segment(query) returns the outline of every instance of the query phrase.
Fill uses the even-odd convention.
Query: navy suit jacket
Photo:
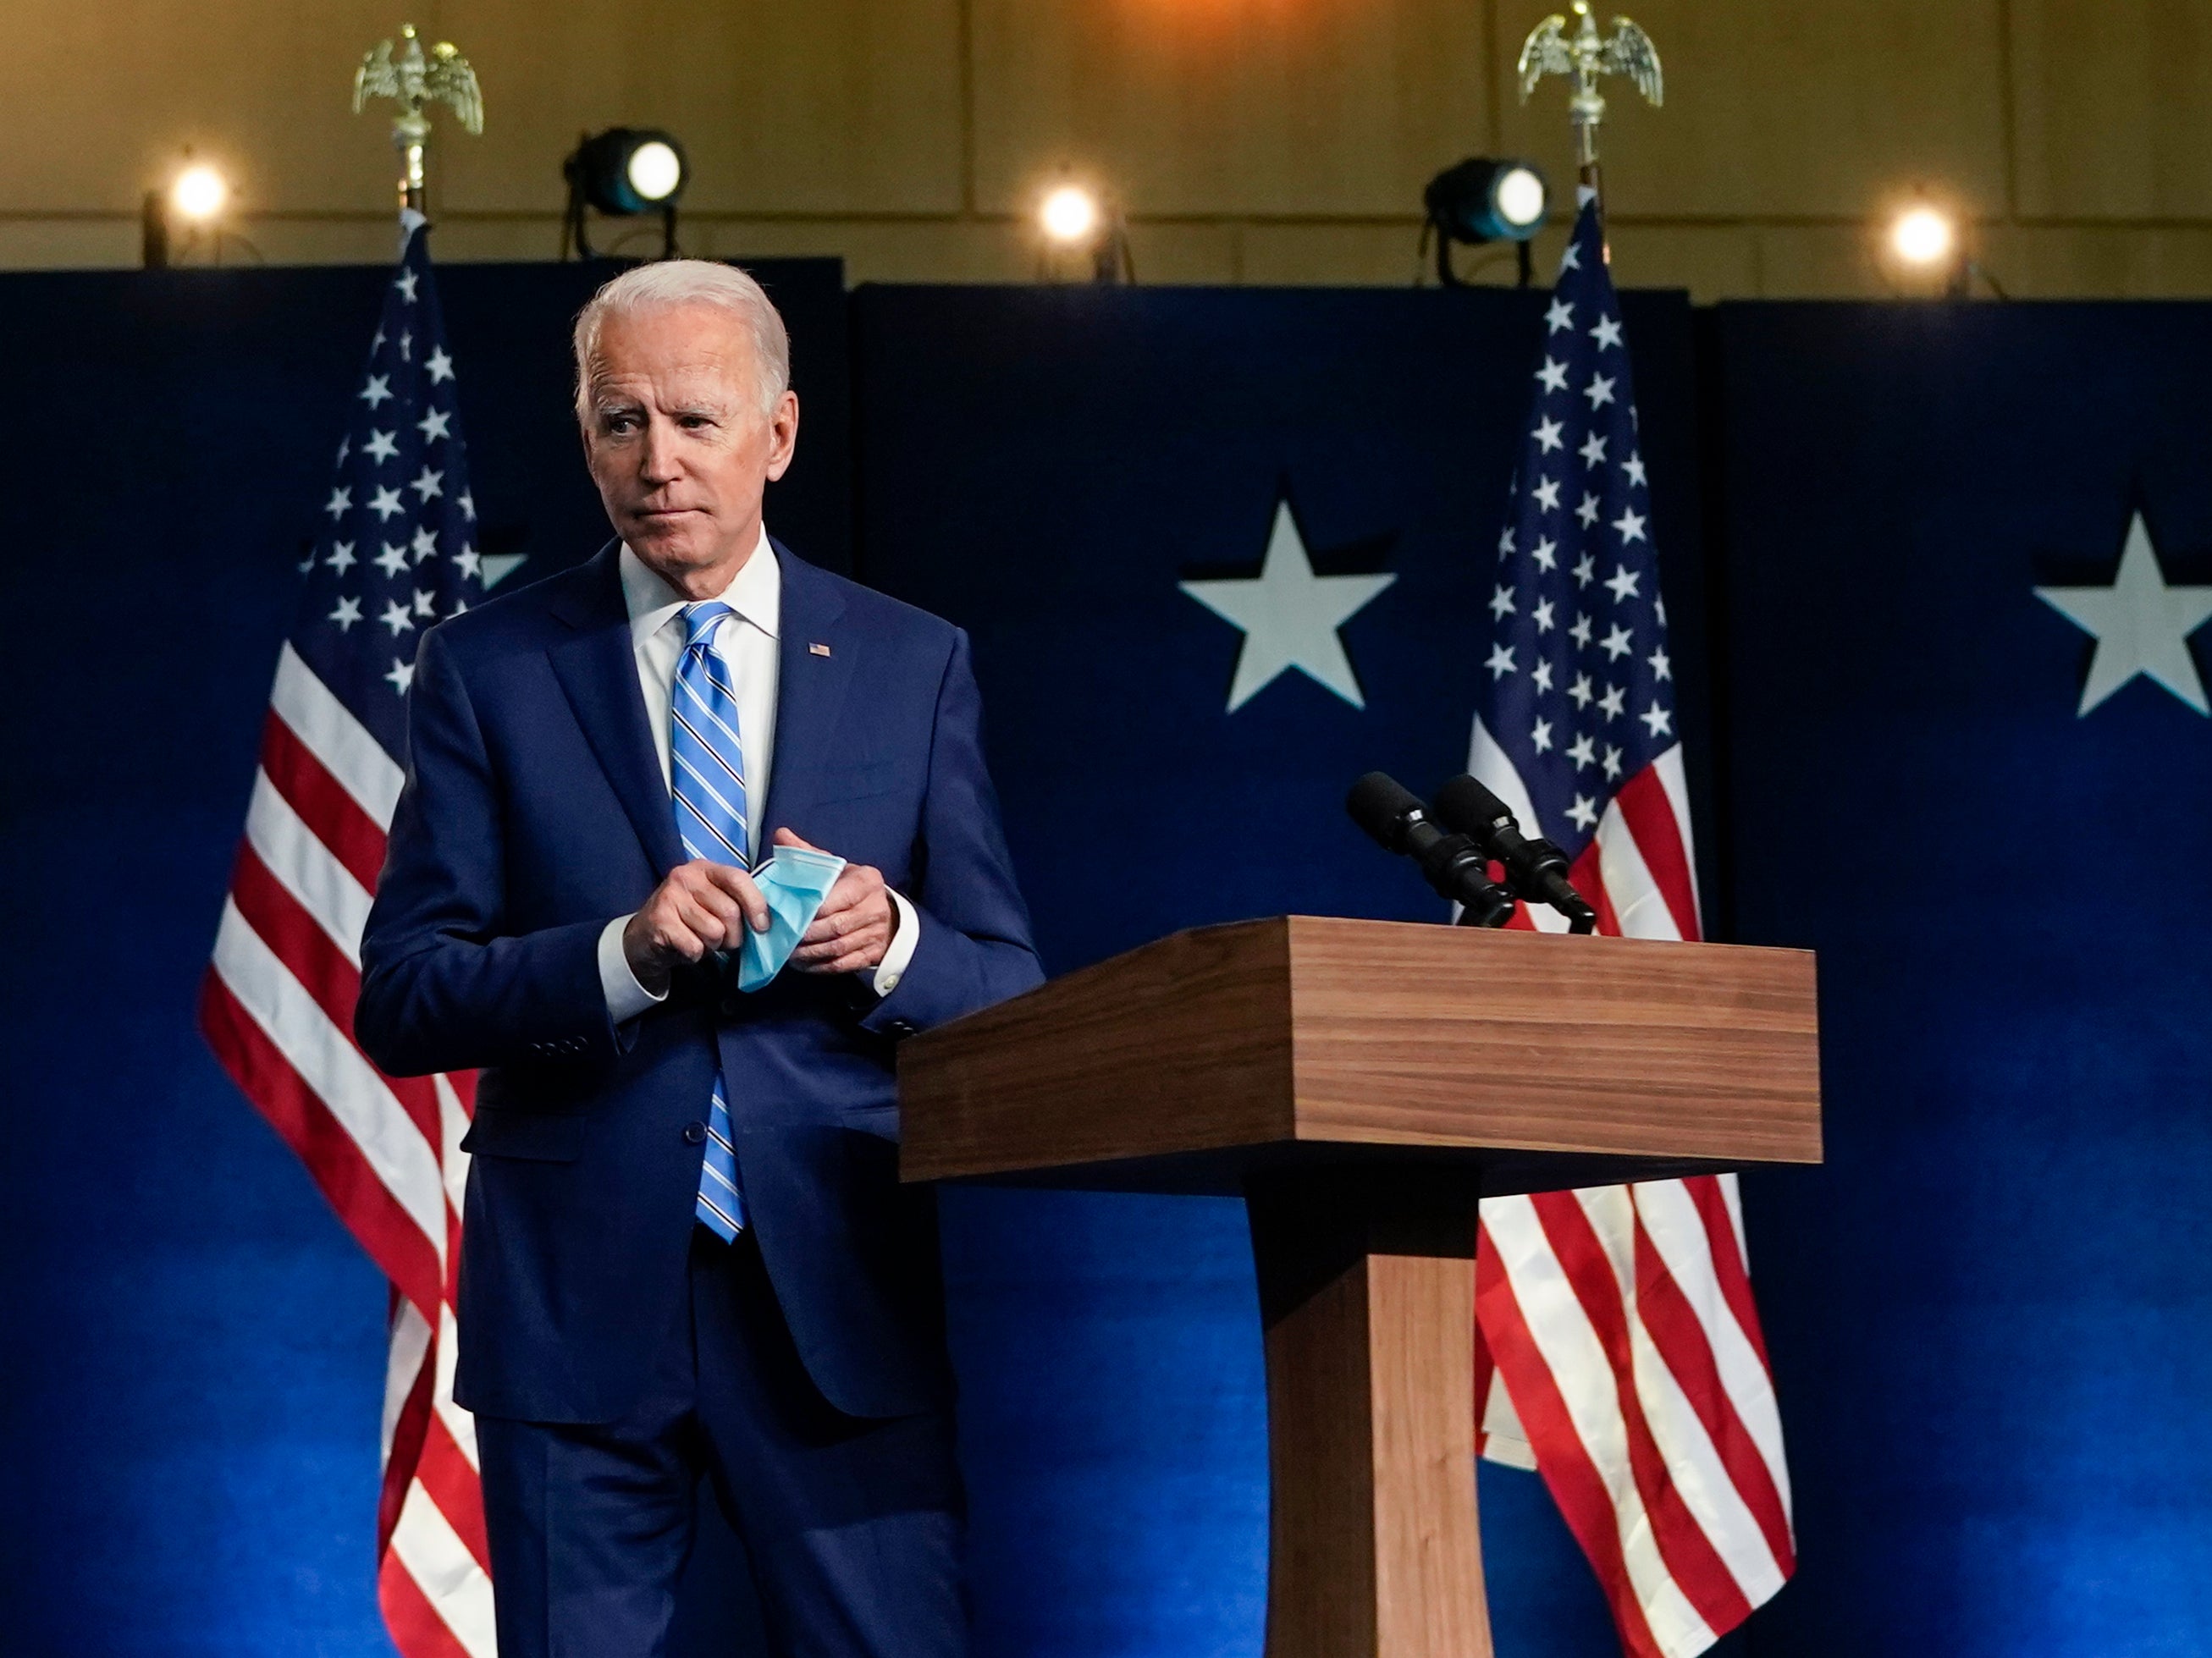
[[[713,965],[679,973],[668,1001],[618,1028],[609,1019],[596,949],[608,920],[635,909],[684,855],[648,728],[617,562],[617,550],[437,625],[422,641],[410,694],[409,767],[364,944],[356,1032],[368,1055],[393,1075],[480,1068],[460,1274],[458,1400],[477,1412],[543,1422],[611,1421],[633,1403],[684,1295],[705,1121],[717,1066],[726,1079],[748,1216],[803,1363],[829,1402],[854,1416],[892,1417],[942,1402],[946,1385],[931,1198],[896,1184],[896,1040],[1024,990],[1042,979],[981,750],[979,698],[964,634],[943,621],[809,566],[777,544],[782,580],[777,725],[765,822],[881,872],[914,902],[921,932],[909,968],[880,1000],[860,976],[784,974],[758,993],[743,994]]]

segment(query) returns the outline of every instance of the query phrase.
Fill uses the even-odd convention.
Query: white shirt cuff
[[[874,993],[880,997],[889,995],[897,986],[911,961],[919,943],[919,921],[913,905],[903,895],[893,889],[886,889],[897,916],[897,926],[882,961],[874,968],[871,982]]]
[[[597,959],[604,997],[611,1019],[617,1026],[665,1000],[667,991],[656,995],[644,988],[629,965],[623,944],[623,934],[631,916],[622,916],[609,922],[599,938]]]

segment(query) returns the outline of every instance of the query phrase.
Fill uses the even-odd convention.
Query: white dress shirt
[[[718,598],[734,612],[719,622],[708,647],[728,669],[738,698],[745,786],[748,852],[756,864],[769,853],[772,828],[763,821],[771,773],[780,673],[779,638],[781,580],[780,566],[763,528],[754,551]],[[672,792],[670,727],[673,683],[689,635],[682,614],[687,600],[623,545],[617,557],[647,717],[665,786]],[[611,920],[600,936],[597,959],[610,1016],[619,1024],[663,1000],[639,983],[623,950],[622,936],[631,915]],[[896,929],[882,962],[872,969],[872,987],[878,996],[895,989],[918,944],[919,926],[908,900],[895,890],[888,893],[896,913]]]

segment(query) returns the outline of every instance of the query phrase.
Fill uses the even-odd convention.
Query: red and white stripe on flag
[[[387,1627],[404,1658],[494,1658],[493,1607],[472,1418],[453,1402],[454,1285],[467,1158],[459,1147],[473,1108],[473,1074],[405,1079],[384,1076],[359,1049],[352,1023],[360,981],[360,944],[401,783],[400,768],[288,643],[280,657],[246,829],[200,1003],[201,1028],[227,1071],[300,1157],[344,1224],[392,1281],[392,1303],[379,1531],[379,1595]]]
[[[1751,1289],[1735,1176],[1726,1175],[1485,1200],[1477,1265],[1479,1450],[1486,1458],[1539,1472],[1599,1576],[1627,1651],[1641,1658],[1685,1658],[1705,1650],[1780,1588],[1796,1568],[1789,1485],[1778,1409]],[[1686,785],[1679,744],[1620,786],[1570,877],[1598,908],[1605,934],[1695,940],[1700,934]],[[1478,720],[1468,768],[1527,823],[1540,821],[1512,762]],[[1563,932],[1565,918],[1523,907],[1511,925]]]

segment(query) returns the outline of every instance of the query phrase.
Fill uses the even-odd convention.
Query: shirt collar
[[[779,636],[781,568],[763,525],[756,547],[726,588],[715,597],[773,640]],[[625,544],[617,556],[620,580],[635,647],[657,634],[680,613],[687,601],[660,576],[645,565]]]

